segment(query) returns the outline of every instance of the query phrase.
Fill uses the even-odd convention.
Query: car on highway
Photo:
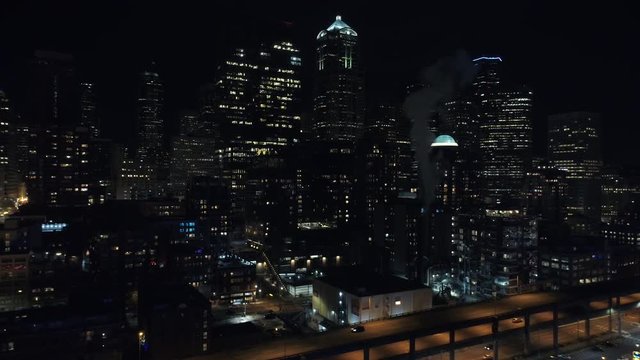
[[[486,344],[484,347],[485,350],[492,351],[493,349],[493,344]]]
[[[617,344],[610,340],[608,340],[603,343],[606,347],[615,347],[616,345]]]
[[[572,359],[571,355],[565,354],[559,354],[556,356],[557,355],[552,355],[548,358],[551,359]]]
[[[483,357],[483,360],[492,360],[494,359],[493,355],[489,354],[485,354]]]
[[[512,319],[512,323],[522,323],[523,321],[523,319],[519,317],[515,317]]]
[[[365,327],[361,325],[359,325],[351,328],[351,332],[354,333],[360,333],[365,331]]]

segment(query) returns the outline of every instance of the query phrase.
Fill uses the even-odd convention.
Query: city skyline
[[[0,357],[17,360],[43,357],[111,360],[236,359],[389,359],[468,359],[563,358],[570,344],[573,358],[592,358],[589,348],[607,358],[638,352],[640,333],[640,170],[630,120],[637,117],[638,84],[632,51],[618,46],[631,32],[599,41],[629,25],[623,21],[601,30],[591,16],[597,8],[491,3],[365,6],[353,3],[319,4],[314,14],[296,4],[245,3],[169,6],[149,2],[135,4],[11,5],[8,26],[19,36],[0,43],[0,325]],[[603,17],[615,6],[599,9]]]
[[[414,11],[411,4],[386,10],[373,6],[359,12],[357,4],[328,4],[313,15],[301,15],[299,6],[285,3],[270,7],[262,5],[247,6],[223,5],[216,11],[207,7],[181,8],[176,15],[164,5],[129,7],[114,5],[95,8],[72,6],[68,12],[42,5],[16,5],[6,12],[1,26],[25,29],[0,47],[0,83],[11,100],[20,103],[20,84],[24,61],[31,59],[36,49],[54,50],[73,54],[82,80],[94,83],[100,112],[109,137],[118,139],[133,115],[135,94],[128,90],[152,61],[157,61],[161,79],[167,84],[166,96],[169,130],[177,130],[177,117],[182,110],[196,107],[197,88],[216,77],[215,69],[237,46],[257,45],[287,31],[301,51],[302,58],[312,59],[315,51],[313,41],[319,30],[327,27],[336,15],[342,15],[360,34],[365,73],[367,107],[371,108],[381,100],[403,101],[403,87],[415,81],[419,70],[439,58],[463,47],[471,56],[500,55],[505,61],[505,69],[517,83],[529,86],[534,91],[534,149],[540,156],[545,148],[546,118],[553,113],[571,111],[594,111],[604,114],[603,147],[606,162],[628,163],[624,156],[626,147],[620,144],[631,140],[629,133],[619,130],[627,120],[640,116],[632,100],[640,96],[638,86],[640,74],[632,64],[633,50],[627,47],[624,39],[633,39],[633,31],[622,21],[600,30],[591,27],[588,18],[610,14],[615,8],[583,8],[578,17],[572,16],[570,6],[553,7],[525,3],[518,5],[493,4],[484,9],[479,5],[465,5],[482,16],[455,13],[448,5],[438,4],[427,13]],[[309,62],[303,62],[303,100],[305,111],[311,112],[313,66]],[[410,44],[415,37],[423,37],[425,43]],[[605,96],[612,88],[618,96]],[[84,41],[90,36],[99,40],[90,42]],[[53,18],[68,20],[61,24]],[[110,16],[121,20],[111,23]],[[45,35],[41,30],[46,26],[48,30]],[[503,33],[502,28],[514,29]]]

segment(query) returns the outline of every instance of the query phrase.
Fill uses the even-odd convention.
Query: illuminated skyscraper
[[[166,159],[166,152],[162,145],[164,128],[163,112],[163,85],[157,72],[151,71],[146,71],[140,74],[137,103],[137,120],[138,135],[135,151],[131,147],[123,160],[121,168],[121,176],[119,198],[142,200],[157,197],[164,193],[164,184],[160,181],[165,181],[162,170]]]
[[[314,106],[314,130],[317,138],[324,140],[334,140],[353,141],[360,137],[363,129],[364,107],[364,85],[357,33],[338,16],[333,23],[325,30],[320,31],[317,37],[317,61]]]
[[[232,228],[237,228],[241,225],[244,215],[246,179],[248,169],[259,148],[259,133],[255,113],[254,101],[255,91],[255,80],[258,67],[247,50],[238,48],[218,67],[215,80],[213,100],[214,106],[214,120],[219,129],[221,142],[218,146],[221,162],[222,176],[229,186],[230,206],[233,215],[231,221]]]
[[[154,153],[154,152],[161,148],[163,139],[164,123],[162,115],[163,105],[163,85],[157,72],[145,71],[140,76],[139,92],[137,102],[137,117],[139,132],[139,136],[138,151],[143,158]]]
[[[556,168],[567,172],[568,193],[566,199],[566,212],[568,216],[577,216],[583,218],[588,222],[600,222],[600,212],[601,174],[602,160],[600,140],[600,114],[585,112],[569,112],[550,116],[548,129],[549,133],[549,150],[548,154],[551,164]]]
[[[270,247],[272,256],[280,255],[284,249],[284,239],[291,239],[297,225],[297,218],[295,210],[295,170],[291,163],[293,146],[300,140],[301,116],[299,107],[301,98],[301,68],[302,60],[298,49],[288,41],[277,41],[270,43],[263,43],[258,54],[258,68],[255,86],[255,108],[260,135],[257,150],[252,156],[253,160],[247,174],[247,195],[245,209],[247,233],[251,234],[251,240],[266,244]]]
[[[610,167],[602,170],[602,192],[601,215],[601,221],[604,223],[609,223],[622,215],[624,209],[632,200],[633,194],[638,192],[638,189],[629,178],[624,177],[618,168]]]
[[[42,160],[41,164],[42,168],[44,203],[50,206],[88,206],[90,195],[89,189],[91,181],[89,177],[89,136],[86,128],[69,129],[62,127],[52,126],[43,130],[42,134],[43,148]]]
[[[4,92],[0,90],[0,201],[15,201],[21,196],[20,191],[20,181],[18,173],[17,152],[17,146],[15,129],[16,125],[16,118],[10,106],[10,104]],[[0,213],[4,204],[0,203]]]
[[[526,171],[530,166],[532,154],[532,92],[524,88],[516,88],[505,86],[500,76],[500,66],[503,60],[498,57],[482,57],[474,60],[478,73],[473,85],[478,104],[480,135],[479,144],[482,156],[482,174],[485,197],[495,204],[502,205],[518,206],[523,198],[522,184]]]
[[[98,119],[96,111],[96,107],[94,87],[92,83],[85,82],[80,84],[80,126],[85,127],[89,130],[89,134],[92,138],[96,138],[100,137],[100,131]]]
[[[230,190],[231,208],[233,212],[232,227],[237,228],[245,219],[248,202],[254,201],[255,190],[247,194],[247,175],[253,166],[268,167],[281,161],[267,159],[287,154],[287,148],[297,142],[300,132],[300,111],[298,107],[301,99],[301,77],[300,70],[302,62],[298,49],[288,41],[264,42],[258,52],[238,48],[219,68],[213,90],[213,96],[203,96],[203,109],[207,111],[213,102],[214,121],[220,132],[219,156],[221,161],[222,175],[229,185]],[[253,172],[272,176],[280,176],[279,180],[274,178],[266,179],[261,183],[289,184],[293,182],[293,177],[275,171]],[[263,179],[253,179],[255,184]],[[253,214],[259,217],[263,215]]]
[[[473,209],[479,203],[481,191],[481,185],[478,179],[481,169],[481,157],[479,153],[479,129],[477,107],[470,96],[462,95],[444,102],[443,106],[441,130],[444,133],[450,133],[459,145],[457,151],[458,155],[451,169],[457,175],[452,180],[455,187],[455,202],[451,204],[452,208],[463,209]]]
[[[194,112],[186,112],[181,115],[180,122],[180,135],[172,139],[171,146],[171,155],[170,184],[171,192],[174,197],[181,197],[185,195],[186,188],[189,183],[191,178],[198,176],[209,176],[213,177],[218,176],[219,164],[219,160],[215,150],[216,142],[214,137],[203,135],[200,131],[201,126],[199,117]]]
[[[279,41],[269,45],[263,44],[259,54],[259,72],[257,80],[256,113],[259,126],[264,127],[265,145],[272,147],[291,145],[299,139],[301,116],[299,106],[301,99],[301,68],[302,62],[299,50],[288,41]]]
[[[41,126],[56,125],[77,126],[80,117],[79,96],[79,84],[77,80],[73,57],[69,54],[46,51],[36,51],[30,67],[30,78],[28,82],[26,98],[29,102],[21,106],[21,111],[24,115],[27,122]]]

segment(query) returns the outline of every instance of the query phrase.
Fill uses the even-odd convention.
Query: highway
[[[247,344],[247,348],[230,351],[220,354],[213,354],[192,358],[200,360],[218,359],[221,355],[224,359],[273,359],[340,346],[353,346],[354,351],[327,358],[328,359],[363,359],[362,342],[392,336],[400,336],[416,331],[481,318],[487,318],[497,315],[506,314],[524,308],[530,308],[558,303],[572,299],[568,294],[546,292],[518,295],[494,301],[437,310],[391,319],[365,323],[366,331],[362,333],[351,333],[349,329],[338,329],[326,333],[292,337],[256,344]],[[404,340],[370,348],[370,359],[383,359],[409,352],[409,341]],[[559,327],[559,344],[575,342],[585,335],[583,321]],[[449,340],[449,331],[416,338],[415,345],[418,352],[422,350],[447,344]],[[482,324],[455,330],[455,342],[491,334],[491,324]],[[553,340],[552,329],[531,331],[531,350],[551,347]],[[500,357],[505,358],[523,352],[523,336],[519,335],[509,341],[503,341],[499,349]],[[459,359],[481,359],[483,355],[488,353],[481,345],[456,350]],[[608,330],[608,316],[592,321],[591,334],[595,335]],[[544,311],[531,316],[531,324],[547,322],[553,318],[551,311]],[[499,321],[499,332],[524,326],[524,322],[514,322],[509,319]],[[640,292],[629,296],[621,297],[620,303],[624,305],[636,301],[640,301]],[[591,302],[592,309],[603,309],[608,306],[608,302]],[[424,358],[426,359],[439,359],[439,355]],[[558,316],[561,320],[566,314],[559,312]],[[441,355],[448,358],[448,351]]]
[[[563,352],[562,353],[569,356],[574,360],[583,360],[600,359],[604,355],[606,359],[612,360],[623,359],[631,359],[633,351],[637,349],[637,344],[640,344],[640,311],[634,310],[626,313],[622,318],[622,331],[625,335],[621,338],[614,337],[612,340],[614,346],[607,346],[603,340],[597,342],[603,351],[598,351],[594,349],[592,345],[584,343],[583,346],[578,346],[578,350]],[[603,335],[608,332],[608,316],[592,320],[592,333]],[[614,320],[613,327],[614,335],[617,334],[617,324]],[[538,359],[541,357],[533,356],[527,359]],[[575,336],[576,333],[575,328],[571,335]],[[582,335],[583,330],[579,330],[579,333]]]
[[[539,293],[518,295],[490,302],[462,306],[440,310],[425,312],[398,318],[372,322],[365,324],[366,331],[362,333],[351,333],[349,329],[339,329],[324,333],[301,337],[295,337],[259,344],[240,350],[225,352],[224,357],[228,359],[272,359],[289,355],[315,351],[324,348],[338,346],[402,333],[406,333],[426,328],[430,328],[449,323],[467,321],[473,319],[508,313],[524,307],[532,307],[546,305],[564,300],[567,295],[560,293]],[[399,354],[408,351],[408,341],[401,342],[377,347],[371,349],[371,358],[380,358]],[[442,333],[416,339],[416,350],[420,350],[430,347],[446,344],[448,340],[448,333]],[[470,336],[476,336],[491,333],[490,324],[456,331],[456,339],[461,340]],[[508,321],[501,321],[501,329],[522,326],[523,324],[512,324]],[[193,358],[196,359],[216,359],[215,354]],[[359,359],[362,359],[362,351],[359,351]]]

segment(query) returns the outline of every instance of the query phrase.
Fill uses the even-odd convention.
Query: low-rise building
[[[585,285],[606,281],[632,279],[640,274],[640,254],[635,248],[628,246],[609,246],[605,240],[600,238],[581,238],[579,239],[572,239],[574,243],[567,246],[545,251],[540,255],[540,276],[543,284],[546,288],[554,290],[569,287]]]
[[[326,276],[314,280],[313,289],[312,304],[314,315],[318,315],[338,325],[354,324],[393,317],[430,309],[432,305],[432,290],[428,287],[416,282],[389,275],[383,275],[373,272],[350,267],[332,269]]]
[[[214,300],[227,304],[240,304],[254,300],[256,293],[256,265],[249,262],[235,255],[222,255],[218,257],[218,263],[214,273],[215,282],[212,295]]]

